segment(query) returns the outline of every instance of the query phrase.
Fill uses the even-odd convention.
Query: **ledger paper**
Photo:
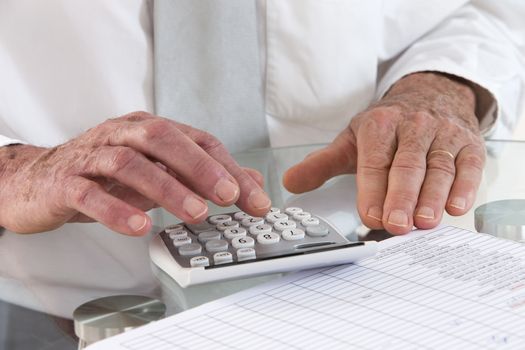
[[[525,245],[453,227],[444,227],[436,230],[414,232],[407,236],[397,237],[381,242],[378,254],[354,264],[301,272],[201,306],[91,346],[90,350],[236,349],[259,348],[322,349],[464,349],[525,348]]]

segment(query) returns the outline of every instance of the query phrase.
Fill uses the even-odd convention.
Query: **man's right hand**
[[[116,119],[111,119],[89,130],[75,139],[54,148],[45,148],[23,145],[19,145],[0,148],[0,225],[14,232],[25,233],[41,232],[57,228],[67,222],[82,222],[97,221],[118,232],[130,235],[143,235],[151,229],[151,219],[143,212],[158,205],[163,207],[185,222],[198,223],[207,217],[207,199],[221,206],[236,204],[243,210],[254,216],[261,216],[269,210],[271,203],[262,188],[262,176],[255,170],[241,168],[217,139],[209,134],[186,125],[142,112],[135,112]]]

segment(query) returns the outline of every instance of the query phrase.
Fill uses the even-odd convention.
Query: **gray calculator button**
[[[228,248],[228,242],[224,240],[218,240],[214,239],[216,240],[210,240],[206,242],[206,250],[210,252],[215,252],[226,251]]]
[[[245,228],[232,228],[230,229],[226,229],[224,232],[224,237],[228,239],[234,239],[234,238],[246,236],[247,231],[246,230]]]
[[[328,235],[329,231],[328,227],[322,224],[315,226],[307,226],[306,228],[306,232],[309,236],[316,237],[320,237]]]
[[[206,221],[204,221],[204,222],[196,224],[186,224],[186,227],[192,232],[197,235],[201,232],[216,230],[216,225],[213,225],[209,223]]]
[[[314,217],[310,217],[310,218],[303,219],[301,222],[302,225],[306,227],[311,226],[315,226],[320,224],[320,220],[319,219]]]
[[[270,233],[272,230],[272,226],[268,224],[259,224],[261,225],[256,225],[250,226],[249,230],[252,235],[257,235],[263,233]]]
[[[290,214],[288,215],[293,215],[299,213],[303,211],[303,209],[298,207],[289,207],[285,209],[285,213]]]
[[[293,214],[293,219],[299,221],[303,221],[301,220],[307,219],[311,217],[311,214],[303,211],[299,213]]]
[[[273,232],[269,232],[271,233],[263,233],[258,235],[257,238],[257,242],[264,245],[273,244],[278,243],[280,240],[280,236],[277,234]]]
[[[168,233],[169,238],[173,240],[174,239],[182,237],[186,237],[188,236],[188,232],[184,230],[176,230],[178,231],[173,231]]]
[[[250,248],[254,247],[255,242],[253,238],[248,236],[244,237],[239,237],[232,239],[232,246],[237,249],[242,248]]]
[[[218,231],[206,231],[208,232],[203,232],[198,235],[198,240],[203,243],[204,243],[211,240],[219,240],[221,237],[221,233]]]
[[[280,213],[280,209],[275,207],[271,207],[269,211],[269,213]]]
[[[281,221],[278,221],[274,223],[274,228],[278,231],[282,231],[286,229],[291,229],[296,228],[296,224],[295,221],[289,220],[285,220]]]
[[[263,224],[264,223],[264,219],[259,217],[250,217],[242,220],[242,225],[246,227],[249,227],[255,225]]]
[[[190,259],[190,265],[193,267],[202,267],[209,266],[209,261],[208,257],[204,256],[195,256]]]
[[[255,259],[256,257],[256,253],[255,249],[251,248],[241,248],[236,251],[238,261],[242,261],[246,260]]]
[[[246,218],[251,217],[250,215],[244,212],[240,211],[234,214],[234,219],[240,221],[241,221]]]
[[[216,228],[220,231],[224,231],[229,228],[235,228],[239,227],[239,223],[236,221],[229,221],[227,222],[222,222],[216,225]]]
[[[233,261],[233,257],[231,253],[229,252],[218,252],[213,255],[214,262],[216,265],[220,264],[229,263]]]
[[[227,222],[232,220],[231,216],[230,215],[222,214],[221,215],[217,215],[211,216],[208,218],[208,222],[216,225],[222,222]]]
[[[200,244],[196,243],[191,243],[182,246],[178,248],[178,251],[181,256],[190,256],[200,254],[202,251],[202,247]]]
[[[190,244],[192,241],[190,237],[180,237],[172,240],[173,243],[175,247],[180,247],[184,245]]]
[[[292,240],[301,240],[305,238],[305,233],[302,229],[296,228],[292,229],[287,229],[282,231],[282,238],[289,241]]]
[[[170,225],[165,228],[165,232],[169,234],[170,233],[175,231],[184,230],[184,226],[181,224],[173,224],[175,225]]]
[[[268,222],[273,223],[278,222],[276,221],[288,220],[288,215],[287,215],[283,213],[273,213],[269,212],[265,217]]]

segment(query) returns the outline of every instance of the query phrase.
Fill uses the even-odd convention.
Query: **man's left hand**
[[[481,178],[485,159],[485,150],[475,111],[476,100],[474,92],[466,83],[443,74],[426,72],[409,75],[398,81],[382,99],[352,119],[348,127],[328,146],[307,156],[304,160],[287,171],[284,177],[284,186],[292,192],[299,193],[315,189],[334,176],[347,173],[356,173],[358,210],[364,224],[373,229],[385,229],[394,234],[405,234],[414,226],[425,229],[435,227],[440,221],[445,210],[452,215],[462,215],[472,207]]]

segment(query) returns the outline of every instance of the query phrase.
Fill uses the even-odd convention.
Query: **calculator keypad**
[[[346,239],[320,218],[316,217],[300,208],[296,207],[289,207],[282,210],[273,207],[264,218],[253,217],[241,211],[233,213],[210,216],[205,222],[197,224],[188,224],[182,223],[169,226],[161,233],[161,237],[174,259],[183,267],[202,267],[232,263],[254,261],[261,258],[269,258],[299,252],[303,249],[314,249],[319,246],[335,245],[349,243]]]

